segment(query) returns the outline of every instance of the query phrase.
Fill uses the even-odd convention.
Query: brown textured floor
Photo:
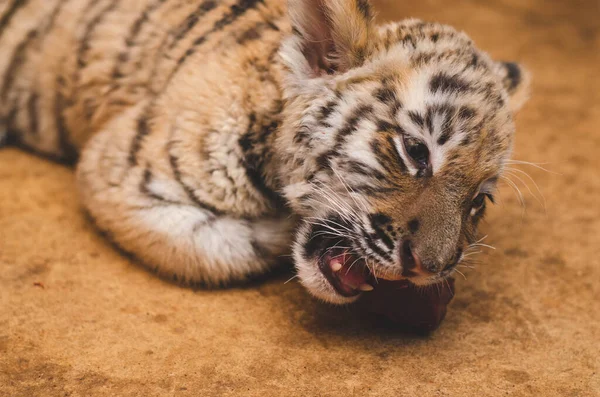
[[[598,1],[497,0],[492,2],[425,0],[418,3],[381,0],[378,8],[384,20],[413,16],[450,23],[463,29],[497,58],[524,60],[535,75],[533,99],[518,119],[516,158],[545,164],[557,174],[526,167],[541,188],[547,201],[547,212],[530,196],[525,215],[508,187],[503,189],[502,204],[493,210],[483,230],[497,250],[488,254],[476,270],[467,272],[468,281],[458,280],[458,294],[441,329],[430,337],[418,338],[383,330],[352,310],[331,308],[315,303],[296,282],[284,283],[288,274],[245,288],[216,291],[192,291],[163,282],[131,263],[97,235],[78,209],[72,171],[14,150],[0,151],[0,396],[273,396],[294,395],[347,396],[351,395],[460,396],[532,395],[539,396],[600,396],[600,178],[600,42]]]

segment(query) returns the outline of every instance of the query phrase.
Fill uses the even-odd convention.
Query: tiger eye
[[[429,161],[429,151],[426,145],[421,141],[415,138],[409,137],[405,137],[404,142],[405,148],[407,153],[416,164],[420,168],[427,168]]]
[[[481,193],[477,195],[473,201],[473,206],[474,208],[478,208],[482,206],[484,203],[486,195],[482,193]]]

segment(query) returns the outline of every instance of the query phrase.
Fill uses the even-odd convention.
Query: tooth
[[[331,269],[335,272],[337,272],[342,269],[343,265],[338,261],[336,260],[331,263]]]
[[[371,291],[375,288],[369,284],[365,283],[359,286],[359,290],[366,292]]]

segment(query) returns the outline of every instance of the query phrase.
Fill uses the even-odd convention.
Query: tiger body
[[[0,5],[0,134],[6,134],[8,142],[77,166],[77,177],[82,203],[94,221],[115,243],[158,272],[188,283],[225,284],[268,271],[282,256],[292,253],[302,282],[315,296],[336,304],[354,301],[372,276],[393,279],[408,277],[425,284],[452,274],[445,264],[459,262],[463,245],[470,241],[485,205],[476,208],[469,204],[473,194],[488,194],[510,154],[513,130],[512,112],[523,103],[524,72],[514,64],[497,63],[475,48],[467,36],[449,27],[412,20],[381,26],[374,25],[368,2],[351,0],[296,0],[287,7],[284,0],[4,0]],[[328,267],[349,269],[353,266],[330,255],[340,249],[340,255],[363,263],[356,282],[334,275]],[[426,163],[419,162],[416,148],[427,151]],[[427,275],[412,270],[426,266]]]

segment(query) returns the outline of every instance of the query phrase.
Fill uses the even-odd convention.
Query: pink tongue
[[[365,283],[366,283],[368,275],[366,270],[363,265],[362,265],[357,262],[352,265],[355,259],[348,259],[339,272],[339,276],[342,283],[354,289],[356,289]]]

